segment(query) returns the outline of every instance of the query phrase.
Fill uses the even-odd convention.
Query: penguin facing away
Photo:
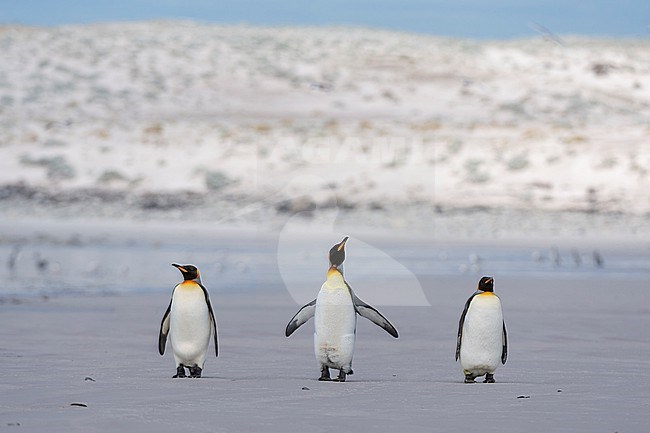
[[[319,381],[331,381],[330,368],[339,370],[339,375],[334,381],[345,382],[347,374],[354,374],[351,367],[355,344],[357,314],[368,319],[385,330],[394,337],[398,339],[398,332],[390,322],[374,308],[358,298],[343,276],[342,264],[345,259],[345,245],[349,237],[345,237],[341,242],[333,246],[329,253],[329,267],[326,280],[320,290],[316,299],[302,307],[289,322],[284,333],[288,338],[294,331],[313,317],[315,322],[314,345],[315,356],[320,366],[321,374]]]
[[[457,338],[456,361],[460,360],[465,377],[465,383],[475,383],[475,378],[485,375],[484,383],[494,383],[494,373],[500,362],[506,364],[508,349],[507,334],[500,299],[493,291],[494,281],[493,277],[484,276],[479,281],[477,291],[471,295],[467,301],[463,312],[460,318]]]
[[[202,285],[199,269],[192,265],[185,265],[171,264],[182,273],[184,280],[174,287],[170,303],[161,322],[158,345],[160,355],[164,355],[168,333],[177,369],[175,378],[186,378],[185,369],[187,367],[191,378],[200,378],[208,349],[211,333],[214,340],[215,356],[218,356],[218,348],[217,327],[207,289]]]

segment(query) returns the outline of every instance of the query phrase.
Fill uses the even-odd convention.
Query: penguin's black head
[[[342,265],[345,259],[345,245],[348,239],[347,235],[341,242],[335,245],[330,249],[329,254],[329,260],[330,264],[334,267],[338,267]]]
[[[494,281],[493,277],[487,276],[483,276],[480,280],[478,284],[478,290],[486,292],[493,292],[494,288]]]
[[[200,279],[200,274],[198,268],[193,265],[186,265],[172,264],[172,266],[177,267],[182,274],[185,280],[195,280]]]

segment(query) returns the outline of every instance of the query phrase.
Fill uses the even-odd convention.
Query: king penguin
[[[460,360],[465,377],[465,383],[475,383],[475,378],[485,375],[484,383],[494,383],[494,373],[500,362],[505,365],[508,351],[507,334],[500,299],[493,291],[494,287],[494,278],[485,275],[479,281],[477,291],[470,296],[466,303],[459,322],[456,353],[456,361]]]
[[[329,252],[329,267],[326,280],[319,292],[317,298],[300,309],[287,325],[285,334],[288,338],[293,332],[311,318],[315,317],[314,349],[316,358],[320,366],[321,375],[319,381],[331,381],[330,368],[339,370],[339,375],[334,381],[345,382],[346,376],[354,373],[351,367],[355,343],[357,314],[368,319],[385,330],[394,337],[398,339],[398,332],[390,322],[374,308],[358,298],[344,278],[342,266],[345,256],[345,245],[349,237],[345,237],[341,242],[333,246]]]
[[[212,333],[214,339],[215,355],[218,356],[218,350],[217,327],[207,289],[202,285],[199,269],[192,265],[185,265],[171,264],[182,273],[184,281],[174,287],[170,303],[162,319],[159,336],[159,351],[160,355],[164,354],[168,334],[170,334],[170,340],[177,368],[177,372],[174,378],[186,378],[185,367],[189,370],[190,378],[200,378]]]

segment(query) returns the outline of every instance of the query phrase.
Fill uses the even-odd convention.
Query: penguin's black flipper
[[[215,357],[218,357],[218,340],[217,329],[216,320],[214,319],[214,315],[211,307],[209,303],[209,310],[211,318],[211,320],[213,328],[213,335],[215,351]]]
[[[170,303],[162,319],[159,333],[159,337],[158,346],[160,355],[164,355],[167,337],[169,331],[170,323],[170,312],[172,303],[170,299]]]
[[[285,332],[285,336],[288,337],[298,328],[305,323],[315,315],[316,298],[314,300],[302,307],[294,316],[290,321],[287,326]]]
[[[469,308],[470,304],[473,299],[479,292],[478,291],[473,294],[470,297],[466,302],[465,306],[459,321],[459,325],[457,337],[457,343],[455,359],[457,362],[460,356],[461,344],[463,327],[465,318]]]
[[[394,326],[378,311],[373,307],[359,299],[348,284],[355,310],[359,315],[369,320],[382,328],[392,336],[398,339],[398,333]]]
[[[503,321],[503,326],[502,347],[502,351],[501,360],[502,364],[505,364],[507,359],[508,351],[507,331],[506,330],[505,321]]]
[[[211,304],[209,297],[209,294],[206,288],[201,284],[199,284],[202,289],[203,290],[206,302],[209,312],[211,322],[213,329],[213,335],[215,351],[215,356],[218,357],[218,340],[217,327],[216,322]]]

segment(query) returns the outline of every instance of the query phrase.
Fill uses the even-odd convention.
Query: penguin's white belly
[[[209,343],[211,333],[209,312],[203,291],[198,287],[187,288],[179,287],[174,291],[170,316],[170,340],[174,355],[177,364],[182,364],[186,366],[192,366],[196,365],[203,368]]]
[[[347,372],[351,365],[355,344],[356,314],[350,293],[347,288],[329,288],[324,285],[318,295],[315,312],[315,324],[314,345],[316,357],[320,364],[325,365],[331,368],[343,369]]]
[[[464,371],[480,376],[488,373],[492,374],[499,365],[502,351],[503,315],[500,300],[495,294],[482,294],[474,297],[467,312],[463,327],[460,356],[461,366]]]

